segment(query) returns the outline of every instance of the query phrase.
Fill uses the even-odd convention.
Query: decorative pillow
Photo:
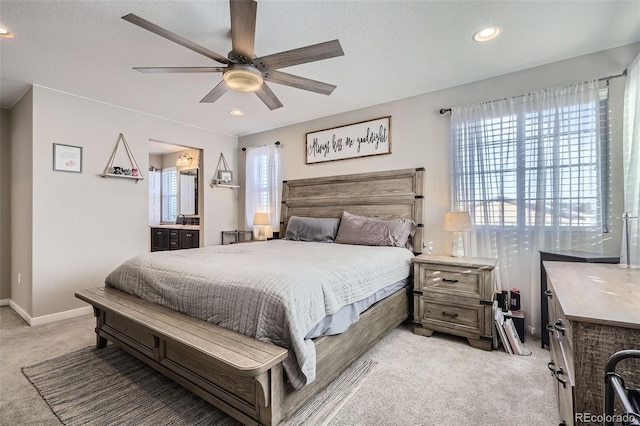
[[[317,218],[307,217],[291,216],[288,223],[285,236],[287,240],[314,242],[333,242],[337,232],[340,220],[339,218]]]
[[[416,225],[414,221],[410,219],[380,219],[354,215],[344,211],[342,217],[335,241],[336,243],[375,246],[389,246],[404,247],[412,249],[411,237],[416,233]]]

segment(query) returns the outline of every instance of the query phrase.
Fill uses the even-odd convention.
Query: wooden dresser
[[[414,333],[430,337],[434,331],[443,332],[465,337],[471,346],[491,351],[493,323],[492,310],[494,290],[493,271],[497,263],[496,259],[472,258],[459,258],[424,254],[413,258],[414,278]]]
[[[620,261],[620,256],[609,255],[571,250],[556,250],[554,251],[540,251],[540,279],[541,307],[541,315],[540,319],[541,329],[541,347],[549,346],[549,335],[545,328],[549,322],[548,313],[548,307],[546,293],[547,289],[547,277],[545,268],[543,266],[543,262],[548,261],[576,262],[585,263],[603,263],[618,264]]]
[[[623,349],[640,349],[640,270],[632,270],[611,264],[586,264],[563,262],[545,262],[544,266],[547,272],[549,321],[548,327],[551,359],[548,366],[556,382],[560,424],[602,424],[604,409],[605,365],[610,356]],[[629,359],[620,364],[617,372],[624,378],[626,384],[640,386],[640,360]]]

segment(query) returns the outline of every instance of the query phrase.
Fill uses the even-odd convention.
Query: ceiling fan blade
[[[223,72],[227,67],[134,67],[133,69],[140,72],[145,73],[208,73]]]
[[[230,60],[214,52],[171,32],[156,25],[134,14],[129,14],[122,17],[125,20],[147,30],[176,43],[223,64],[228,64]]]
[[[199,103],[213,103],[216,101],[224,94],[229,90],[229,88],[224,80],[223,80],[206,95]]]
[[[258,97],[264,102],[267,107],[271,110],[277,109],[283,106],[283,105],[280,101],[267,85],[266,83],[263,83],[260,88],[255,92]]]
[[[278,53],[254,59],[254,63],[260,70],[273,70],[300,64],[317,61],[344,55],[342,48],[338,39],[321,43]]]
[[[235,54],[247,59],[246,62],[250,64],[254,56],[254,46],[256,21],[257,3],[252,0],[230,0],[231,28],[232,50]]]
[[[326,95],[330,95],[337,86],[298,76],[278,71],[269,71],[264,74],[264,79],[270,82],[289,86]]]

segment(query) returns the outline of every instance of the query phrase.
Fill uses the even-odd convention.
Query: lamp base
[[[453,232],[452,249],[452,256],[455,257],[465,257],[464,243],[463,239],[462,234],[461,232]]]
[[[254,238],[257,240],[262,241],[266,241],[268,238],[268,231],[270,230],[270,226],[266,225],[254,225]]]

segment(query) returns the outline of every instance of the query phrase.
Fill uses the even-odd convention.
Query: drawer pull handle
[[[449,312],[443,311],[442,314],[443,315],[448,317],[455,318],[458,316],[458,313]]]
[[[443,278],[442,281],[444,282],[453,283],[457,283],[458,281],[457,279],[453,279]]]
[[[563,388],[566,388],[566,380],[559,378],[558,375],[563,374],[564,374],[564,372],[562,368],[559,368],[554,374],[555,377],[557,381],[563,385]]]
[[[555,322],[554,327],[556,330],[560,332],[564,336],[566,328],[562,326],[562,322],[563,321],[559,320]]]
[[[554,361],[550,361],[547,365],[548,369],[552,372],[553,375],[555,375],[555,363]]]
[[[553,298],[553,294],[550,290],[546,290],[544,294],[545,294],[545,296],[549,298]]]

